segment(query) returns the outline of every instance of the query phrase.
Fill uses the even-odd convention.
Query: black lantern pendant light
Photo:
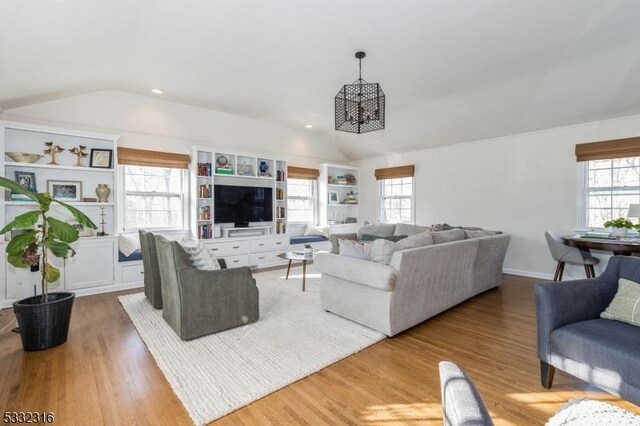
[[[385,95],[378,83],[368,83],[362,79],[361,72],[361,65],[362,59],[366,56],[365,52],[358,52],[354,55],[359,61],[359,78],[352,84],[344,85],[335,98],[335,130],[342,131],[358,134],[385,129]]]

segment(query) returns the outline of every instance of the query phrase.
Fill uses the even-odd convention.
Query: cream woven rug
[[[322,310],[319,299],[319,275],[311,266],[307,272],[307,292],[301,292],[301,275],[299,267],[293,268],[289,280],[285,281],[285,270],[254,273],[260,293],[260,318],[258,322],[186,342],[181,341],[163,319],[161,311],[153,309],[142,293],[118,297],[158,365],[196,425],[206,424],[363,349],[383,339],[383,334]]]

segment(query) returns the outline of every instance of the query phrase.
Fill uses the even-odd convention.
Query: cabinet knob
[[[233,260],[233,263],[237,263],[240,261],[238,260]]]
[[[276,245],[279,245],[283,242],[276,242]]]
[[[241,247],[239,246],[232,246],[233,249],[237,249]]]
[[[215,248],[211,248],[211,250],[216,251],[220,249],[216,247]]]
[[[260,243],[259,246],[264,246],[264,243]]]
[[[262,260],[266,258],[264,256],[260,256],[262,257],[260,257],[258,258]]]

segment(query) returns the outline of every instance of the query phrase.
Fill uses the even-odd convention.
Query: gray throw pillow
[[[397,242],[403,239],[408,237],[408,235],[401,235],[381,236],[369,234],[363,234],[361,240],[364,241],[374,241],[379,239],[383,239],[394,242]]]
[[[462,229],[450,229],[452,230],[442,231],[432,233],[433,241],[434,244],[439,244],[451,242],[455,241],[464,240],[466,235]]]
[[[354,258],[366,260],[371,260],[371,242],[363,242],[345,239],[342,238],[338,240],[339,246],[339,255]]]
[[[427,231],[427,227],[401,223],[397,223],[395,228],[394,235],[407,235],[409,236],[421,233]]]
[[[428,232],[423,232],[418,234],[412,235],[396,243],[395,250],[401,250],[431,245],[433,244],[433,236]]]

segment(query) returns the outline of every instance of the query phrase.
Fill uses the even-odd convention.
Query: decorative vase
[[[614,227],[613,229],[612,227],[612,236],[615,237],[624,237],[627,235],[628,229],[628,228],[621,227],[623,228],[618,228]]]
[[[68,292],[48,293],[47,299],[43,304],[41,295],[34,296],[15,302],[13,306],[21,337],[24,351],[37,351],[51,348],[66,342],[75,294]]]
[[[107,184],[98,184],[98,185],[95,191],[99,202],[105,203],[108,202],[108,198],[111,192],[111,191]]]
[[[269,168],[267,162],[265,161],[260,161],[259,169],[260,171],[261,176],[266,176]]]
[[[305,247],[304,249],[304,253],[306,254],[310,254],[313,253],[313,248],[311,247]]]

